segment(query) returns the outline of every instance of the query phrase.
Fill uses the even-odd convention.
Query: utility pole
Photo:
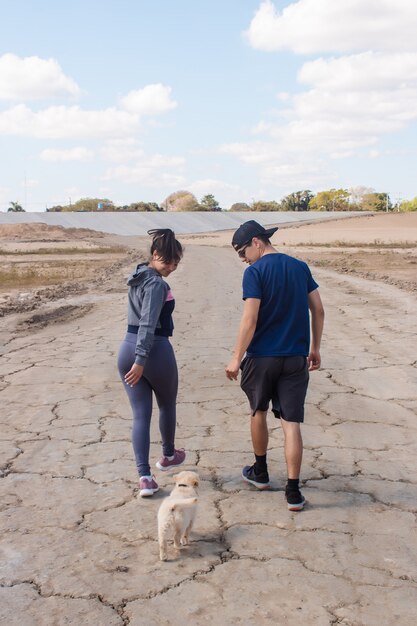
[[[397,193],[396,204],[397,212],[401,211],[400,210],[400,205],[402,198],[402,193],[400,192]]]

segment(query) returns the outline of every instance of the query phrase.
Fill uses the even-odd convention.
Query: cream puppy
[[[183,471],[175,476],[175,486],[171,493],[162,503],[158,512],[158,534],[160,554],[160,559],[164,561],[168,560],[167,551],[167,539],[169,534],[173,531],[174,535],[174,545],[177,550],[183,545],[188,545],[189,541],[189,533],[191,529],[195,518],[197,506],[197,489],[199,485],[199,477],[197,473],[192,471]]]

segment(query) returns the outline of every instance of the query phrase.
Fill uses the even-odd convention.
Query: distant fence
[[[179,234],[203,233],[205,232],[237,229],[243,222],[253,219],[265,225],[310,222],[369,215],[369,212],[350,212],[177,212],[75,212],[10,212],[0,213],[0,224],[44,223],[50,225],[77,228],[86,228],[107,233],[122,235],[146,235],[148,230],[155,228],[170,228]]]

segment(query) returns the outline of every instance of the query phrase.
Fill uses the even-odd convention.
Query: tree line
[[[370,211],[417,211],[417,197],[393,204],[388,193],[377,192],[373,189],[365,187],[357,187],[349,189],[332,189],[318,192],[314,194],[309,190],[304,190],[291,193],[278,201],[253,200],[251,203],[241,202],[234,203],[228,210],[233,211]],[[47,208],[47,212],[91,212],[95,211],[116,212],[195,211],[224,211],[212,194],[207,194],[198,201],[195,195],[184,189],[171,194],[160,204],[153,202],[134,202],[128,205],[118,206],[112,201],[106,198],[83,198],[74,203],[67,205],[57,205]],[[8,211],[25,211],[19,202],[11,202]]]

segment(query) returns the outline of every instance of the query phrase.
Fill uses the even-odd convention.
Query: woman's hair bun
[[[146,232],[151,236],[152,236],[151,255],[155,252],[165,263],[169,263],[173,261],[179,262],[183,254],[183,250],[180,242],[176,240],[174,231],[168,228],[163,229],[152,229]]]
[[[163,229],[151,229],[147,231],[147,234],[155,238],[156,237],[160,237],[169,235],[173,235],[175,238],[175,233],[171,229],[167,228]]]

